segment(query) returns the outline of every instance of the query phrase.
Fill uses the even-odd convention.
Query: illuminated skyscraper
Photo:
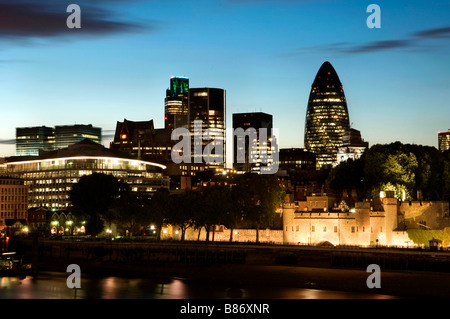
[[[316,168],[330,167],[336,160],[338,147],[342,144],[343,133],[350,128],[349,117],[346,100],[341,82],[333,66],[328,61],[323,63],[316,76],[312,86],[309,98],[306,117],[304,144],[306,149],[316,154]]]
[[[191,88],[189,91],[189,130],[193,136],[192,151],[194,163],[202,163],[204,159],[201,153],[204,148],[214,140],[223,146],[223,154],[217,154],[218,148],[214,148],[212,152],[213,161],[209,160],[207,166],[224,166],[226,149],[226,90],[217,88]],[[212,138],[208,138],[204,135],[209,131],[219,133]]]
[[[181,127],[187,127],[188,117],[188,110],[189,112],[188,103],[189,79],[185,77],[171,77],[170,82],[170,88],[166,90],[165,107],[165,128],[171,131],[176,128]]]

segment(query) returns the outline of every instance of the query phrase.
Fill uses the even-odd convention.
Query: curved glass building
[[[306,149],[316,154],[316,168],[319,169],[329,167],[336,161],[338,147],[342,144],[342,139],[344,132],[348,130],[350,126],[349,118],[346,100],[341,82],[333,66],[327,60],[321,66],[313,82],[309,98],[306,117],[304,144]]]

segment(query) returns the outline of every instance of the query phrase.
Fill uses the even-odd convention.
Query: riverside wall
[[[450,272],[450,252],[406,249],[358,248],[357,247],[337,248],[281,245],[190,242],[178,242],[122,243],[89,241],[85,242],[39,240],[37,244],[29,240],[17,240],[12,242],[12,249],[26,256],[30,261],[32,256],[41,270],[56,270],[73,263],[87,266],[95,264],[98,269],[114,268],[126,271],[134,266],[140,266],[144,269],[177,265],[183,266],[236,264],[251,265],[284,265],[304,267],[345,268],[354,269],[366,269],[369,264],[378,264],[382,269],[424,271]]]

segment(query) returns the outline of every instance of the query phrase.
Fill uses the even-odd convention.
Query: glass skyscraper
[[[226,149],[226,90],[217,88],[189,88],[189,129],[193,137],[191,150],[194,163],[203,163],[203,156],[201,152],[213,139],[217,143],[222,144],[223,150],[223,154],[216,153],[217,149],[216,147],[211,155],[214,161],[208,161],[207,166],[224,166]],[[208,129],[215,131],[217,135],[210,139],[204,136]],[[200,154],[194,151],[200,147]]]
[[[187,127],[188,117],[188,113],[189,109],[188,104],[189,79],[185,77],[171,77],[170,82],[170,88],[166,90],[165,107],[165,128],[171,131],[176,128],[183,127]]]
[[[331,167],[336,160],[338,147],[342,144],[343,135],[350,127],[349,117],[346,100],[341,82],[333,66],[327,60],[321,66],[313,82],[309,98],[306,117],[304,143],[306,149],[316,154],[316,169]]]

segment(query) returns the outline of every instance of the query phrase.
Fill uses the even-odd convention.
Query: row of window
[[[351,226],[351,231],[352,233],[359,232],[359,226]],[[311,232],[315,232],[316,230],[316,229],[315,225],[312,225],[311,228]],[[323,232],[327,232],[327,226],[323,226],[322,229]],[[333,229],[334,232],[338,232],[338,226],[334,226]],[[295,225],[295,230],[297,233],[300,229],[298,224],[296,227]],[[362,226],[362,232],[365,232],[366,230],[365,226]],[[286,233],[288,231],[289,227],[287,225],[285,228]],[[294,231],[294,226],[291,226],[291,231]],[[380,228],[380,232],[383,232],[383,228],[381,226]],[[370,231],[371,232],[373,232],[373,228],[371,226]]]

